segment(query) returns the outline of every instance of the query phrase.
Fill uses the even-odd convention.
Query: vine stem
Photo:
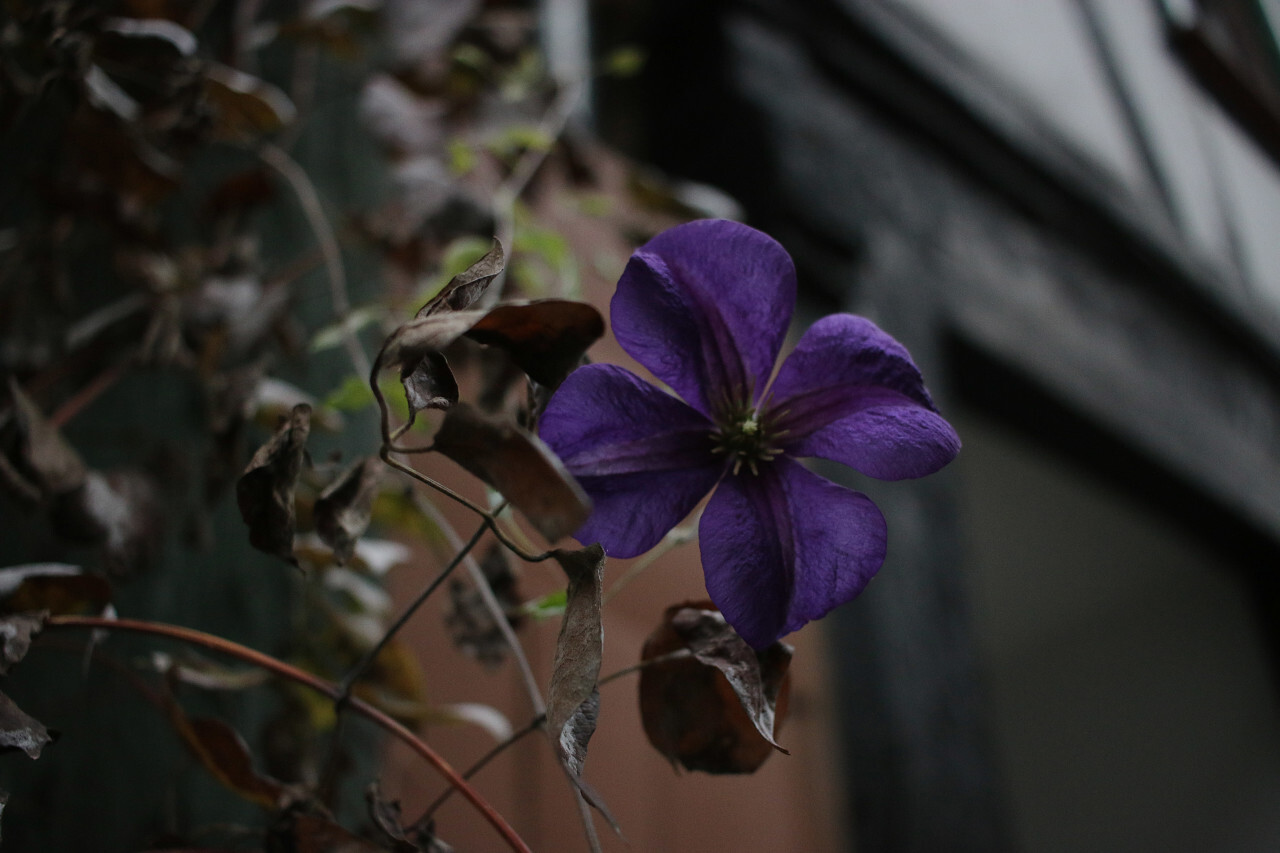
[[[337,702],[342,699],[342,692],[337,685],[271,656],[221,637],[181,626],[139,620],[76,616],[51,616],[46,624],[46,628],[72,628],[121,631],[165,637],[205,648],[243,661],[305,686]],[[395,736],[428,762],[477,809],[502,837],[511,849],[520,853],[531,853],[530,849],[510,825],[450,764],[407,728],[377,708],[355,697],[348,697],[347,706]]]
[[[258,157],[284,177],[293,190],[316,240],[328,274],[332,307],[338,323],[344,324],[350,312],[350,304],[347,292],[347,281],[338,239],[324,212],[317,190],[305,170],[284,151],[277,146],[267,143],[257,150]],[[370,373],[369,361],[354,331],[344,327],[344,344],[357,376]]]

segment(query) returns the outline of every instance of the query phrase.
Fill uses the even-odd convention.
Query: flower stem
[[[343,698],[338,686],[278,659],[221,637],[181,626],[137,620],[74,616],[52,616],[47,623],[46,628],[103,629],[161,636],[198,646],[247,662],[316,691],[336,702]],[[530,853],[530,849],[503,817],[440,756],[407,728],[380,710],[356,698],[347,699],[348,706],[396,737],[429,763],[462,793],[503,838],[511,849],[520,853]]]

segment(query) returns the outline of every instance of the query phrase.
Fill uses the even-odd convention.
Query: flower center
[[[782,449],[772,445],[775,439],[781,437],[781,433],[771,429],[767,419],[750,406],[735,406],[720,419],[720,425],[711,435],[713,443],[712,453],[724,453],[733,463],[732,473],[737,475],[744,465],[754,474],[758,474],[760,464],[768,462],[783,453]]]

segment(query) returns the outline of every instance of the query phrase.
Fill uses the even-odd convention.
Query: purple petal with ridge
[[[700,522],[700,546],[708,593],[730,624],[752,647],[760,649],[857,596],[880,568],[885,555],[887,533],[883,516],[867,496],[830,482],[785,457],[761,468],[759,475],[745,473],[723,479],[707,506]]]
[[[574,536],[585,545],[599,541],[611,557],[631,557],[645,552],[658,543],[712,489],[726,466],[725,459],[711,454],[712,423],[690,406],[617,366],[598,364],[581,367],[570,375],[552,397],[540,420],[539,434],[593,500],[593,513]]]
[[[634,253],[620,280],[611,304],[612,327],[619,343],[634,358],[704,415],[714,417],[729,395],[736,403],[754,399],[762,392],[774,366],[794,309],[796,289],[795,267],[786,251],[772,238],[748,226],[725,220],[700,220],[663,231]]]
[[[781,441],[788,454],[801,457],[816,456],[839,462],[878,479],[895,480],[925,476],[948,464],[960,450],[960,440],[952,427],[937,413],[919,372],[904,347],[866,318],[840,313],[817,321],[782,365],[772,387],[769,408],[774,413],[772,428],[788,431]]]

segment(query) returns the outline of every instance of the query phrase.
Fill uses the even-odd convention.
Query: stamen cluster
[[[782,448],[773,445],[782,434],[774,429],[768,412],[760,412],[747,403],[728,407],[726,412],[719,420],[721,426],[712,432],[713,453],[726,455],[733,463],[732,473],[737,476],[744,464],[754,475],[758,475],[760,464],[769,462],[783,453]]]

